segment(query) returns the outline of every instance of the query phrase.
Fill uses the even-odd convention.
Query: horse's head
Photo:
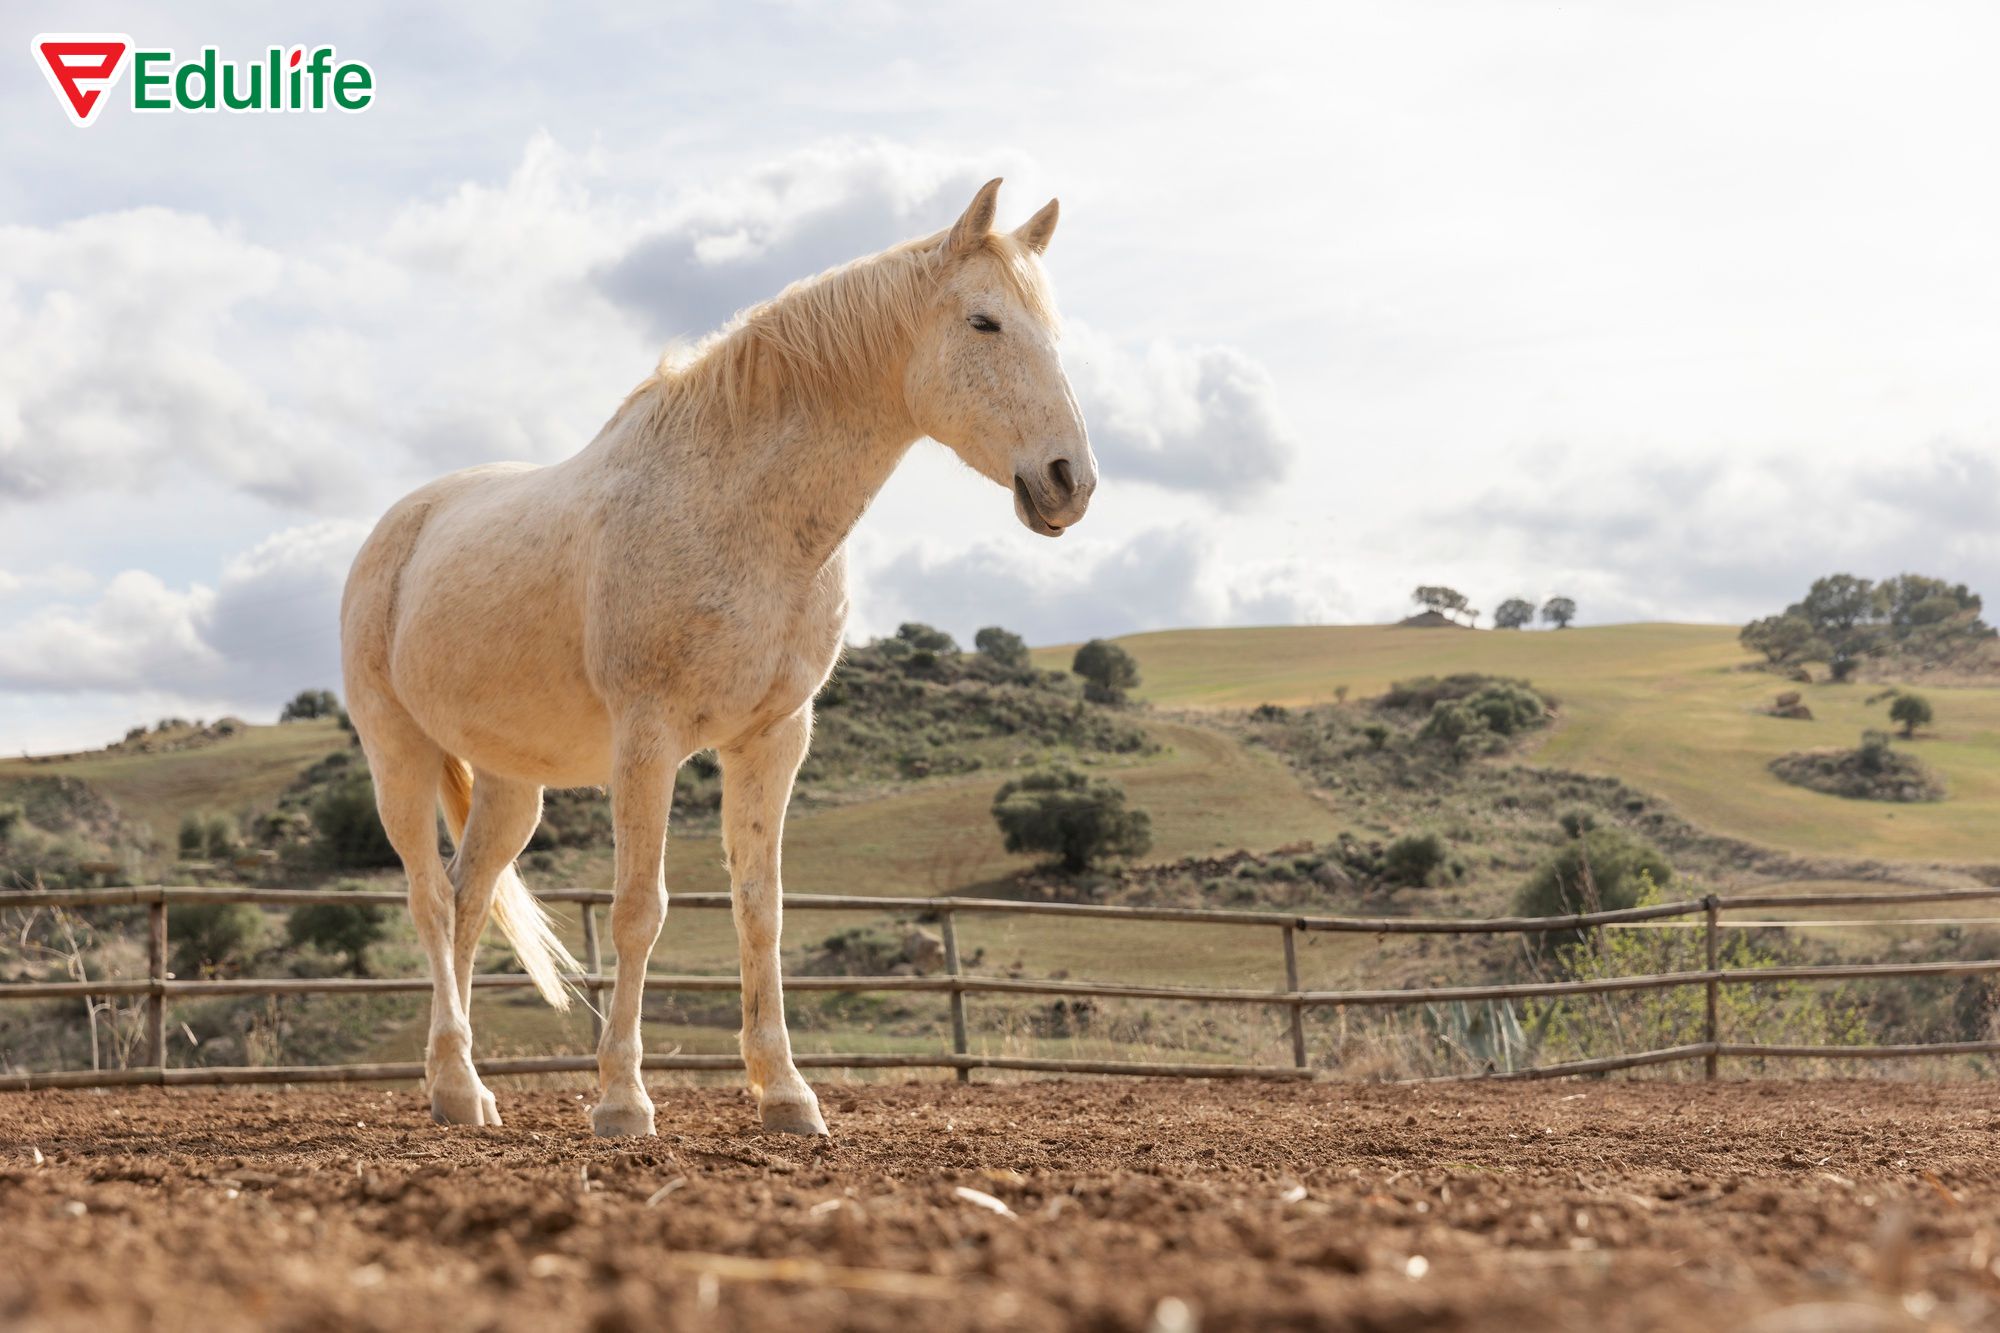
[[[999,179],[986,184],[942,240],[939,302],[919,329],[906,383],[907,400],[920,430],[954,450],[972,468],[1013,492],[1016,515],[1029,529],[1052,538],[1083,517],[1096,484],[1097,469],[1079,408],[1057,353],[1058,320],[1040,258],[1054,232],[1059,208],[1054,199],[1012,234],[993,231]]]

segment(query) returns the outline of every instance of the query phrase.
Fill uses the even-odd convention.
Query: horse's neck
[[[728,528],[739,550],[752,550],[807,577],[835,558],[855,524],[919,434],[900,396],[901,365],[877,368],[870,381],[830,403],[810,401],[778,384],[765,384],[755,403],[741,413],[633,411],[575,461],[588,467],[613,469],[616,491],[654,521],[701,528]]]
[[[738,468],[728,489],[745,504],[744,523],[762,527],[775,549],[795,558],[803,569],[816,571],[832,559],[918,435],[898,395],[893,402],[883,392],[850,397],[836,407],[814,406],[784,396],[762,414],[763,419],[749,437],[736,440],[731,455]]]

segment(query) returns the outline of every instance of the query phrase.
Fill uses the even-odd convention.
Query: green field
[[[150,753],[118,748],[39,762],[21,758],[0,760],[0,781],[41,776],[65,776],[84,780],[114,804],[129,821],[149,827],[162,846],[171,847],[182,815],[193,810],[236,815],[248,809],[268,809],[287,784],[313,762],[348,742],[333,720],[314,720],[274,726],[247,726],[240,734],[202,748]]]
[[[1911,747],[1947,781],[1949,798],[1934,805],[1892,805],[1844,800],[1786,785],[1767,772],[1768,761],[1790,750],[1854,745],[1864,727],[1886,727],[1886,706],[1864,706],[1875,685],[1793,685],[1770,673],[1742,669],[1749,661],[1730,626],[1643,624],[1549,632],[1460,631],[1390,627],[1318,627],[1169,631],[1119,639],[1138,660],[1144,681],[1139,696],[1165,708],[1218,709],[1331,700],[1340,685],[1362,699],[1405,677],[1467,671],[1524,677],[1561,700],[1561,722],[1529,755],[1531,761],[1620,778],[1669,800],[1685,818],[1712,830],[1799,852],[1898,860],[1974,862],[2000,860],[2000,687],[1925,687],[1938,719]],[[1779,690],[1800,688],[1816,720],[1790,722],[1758,713]],[[1044,666],[1066,666],[1071,648],[1039,651]]]

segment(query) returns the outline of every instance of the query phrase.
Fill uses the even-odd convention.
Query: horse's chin
[[[1018,520],[1031,531],[1039,535],[1052,538],[1060,537],[1066,529],[1062,526],[1050,523],[1042,516],[1025,484],[1017,479],[1014,486],[1014,507]]]

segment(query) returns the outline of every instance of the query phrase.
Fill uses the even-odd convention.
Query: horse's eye
[[[997,321],[984,314],[974,314],[968,320],[972,328],[979,332],[989,334],[1000,332],[1001,326]]]

